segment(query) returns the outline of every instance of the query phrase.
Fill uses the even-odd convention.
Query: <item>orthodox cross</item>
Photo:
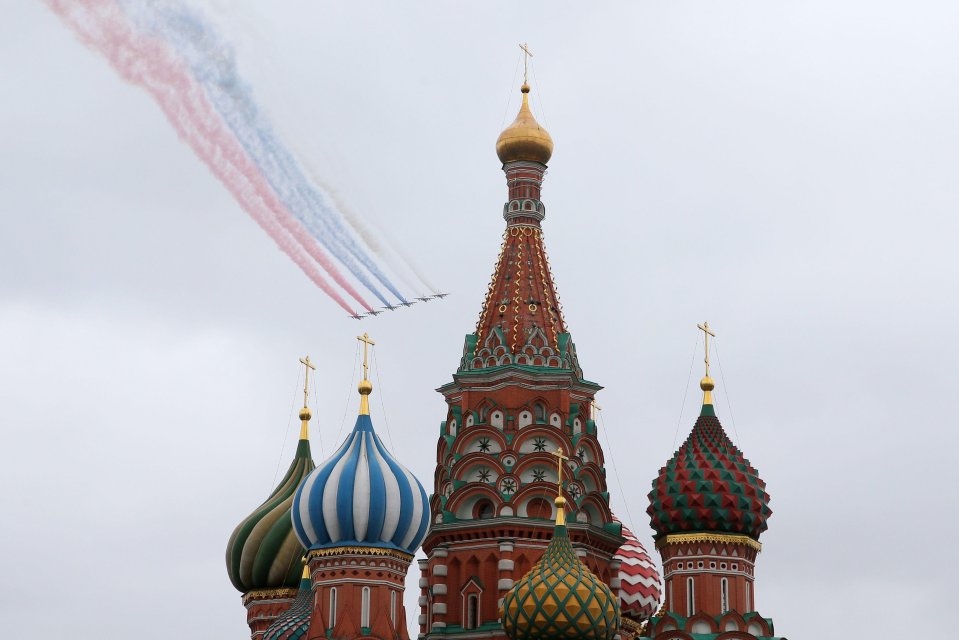
[[[550,453],[557,457],[557,465],[558,477],[557,481],[558,491],[557,495],[562,496],[563,471],[564,461],[569,460],[565,453],[561,445],[557,450]]]
[[[596,411],[602,411],[602,407],[594,400],[596,399],[592,399],[591,401],[590,399],[590,406]],[[594,411],[594,417],[598,415]]]
[[[528,84],[528,76],[527,78],[528,70],[528,64],[529,58],[533,57],[533,54],[529,51],[527,42],[519,45],[520,49],[524,52],[524,84]]]
[[[364,380],[368,380],[368,347],[375,344],[375,342],[369,338],[368,333],[365,333],[361,336],[357,336],[357,339],[364,344],[363,353],[363,358]]]
[[[704,332],[705,352],[705,362],[706,376],[709,376],[709,336],[715,337],[717,335],[709,328],[708,321],[701,324],[697,324],[697,327]]]
[[[311,361],[308,354],[305,358],[299,358],[300,363],[305,366],[304,392],[304,407],[308,407],[307,406],[309,375],[310,369],[315,371],[315,367]]]

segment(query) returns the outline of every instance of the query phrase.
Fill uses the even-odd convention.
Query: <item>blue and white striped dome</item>
[[[374,430],[370,416],[361,413],[352,432],[336,453],[314,469],[297,490],[291,511],[294,530],[305,549],[319,549],[341,546],[366,546],[392,549],[413,554],[425,537],[429,521],[429,505],[426,493],[420,482],[389,453]]]

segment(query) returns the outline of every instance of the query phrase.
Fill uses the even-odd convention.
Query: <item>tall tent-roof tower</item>
[[[704,332],[706,374],[700,384],[704,396],[700,414],[687,438],[653,481],[647,509],[663,564],[666,597],[663,612],[650,619],[645,636],[654,640],[675,638],[678,631],[706,640],[722,637],[765,640],[775,640],[773,621],[757,614],[755,602],[755,560],[762,548],[759,539],[771,514],[765,483],[725,432],[716,414],[712,394],[716,384],[709,372],[709,338],[715,335],[706,322],[698,327]]]
[[[564,316],[545,248],[542,225],[547,210],[541,198],[543,183],[554,149],[553,138],[536,119],[530,105],[531,88],[524,77],[518,115],[496,140],[496,152],[506,177],[507,200],[502,209],[505,226],[502,243],[475,328],[467,334],[454,379],[438,389],[448,404],[437,443],[433,493],[430,498],[432,521],[423,548],[428,558],[420,561],[420,637],[435,639],[460,634],[506,640],[506,633],[499,619],[498,603],[541,557],[552,539],[556,505],[546,497],[563,474],[562,496],[571,513],[563,532],[579,558],[602,583],[618,590],[620,561],[613,557],[625,541],[610,510],[604,456],[593,417],[595,394],[603,387],[585,378]],[[558,468],[549,452],[569,452]]]

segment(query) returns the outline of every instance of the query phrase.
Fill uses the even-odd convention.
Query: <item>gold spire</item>
[[[713,405],[712,392],[715,386],[714,382],[709,373],[709,336],[715,337],[717,335],[709,328],[708,321],[701,324],[697,324],[698,329],[704,332],[705,364],[705,377],[700,381],[700,386],[704,393],[703,405]]]
[[[496,143],[496,152],[501,162],[505,164],[509,162],[520,161],[531,161],[540,163],[545,165],[549,160],[553,151],[553,142],[550,135],[535,119],[530,109],[528,97],[530,89],[527,76],[529,59],[533,56],[525,43],[518,46],[524,51],[524,82],[521,88],[522,96],[522,104],[518,114],[515,119],[499,136]]]
[[[569,459],[565,454],[561,445],[557,450],[550,453],[557,457],[557,496],[554,501],[557,508],[556,525],[566,525],[566,515],[565,510],[566,500],[562,493],[564,461]]]
[[[308,423],[311,418],[311,413],[308,407],[308,396],[309,374],[311,370],[315,371],[315,367],[310,360],[309,355],[304,358],[300,358],[299,362],[305,366],[305,371],[303,395],[303,407],[298,414],[301,421],[301,430],[299,440],[308,440]]]
[[[363,343],[363,377],[358,386],[358,391],[361,396],[359,415],[369,415],[369,407],[368,396],[372,391],[373,387],[368,378],[368,347],[376,344],[365,332],[362,336],[357,336],[357,340]]]
[[[301,578],[305,580],[310,580],[311,576],[309,567],[306,563],[304,557],[304,563],[303,572]]]

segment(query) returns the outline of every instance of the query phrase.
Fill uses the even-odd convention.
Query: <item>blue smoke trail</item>
[[[212,102],[241,144],[258,165],[272,187],[294,215],[360,282],[385,304],[390,303],[369,278],[363,267],[402,302],[407,301],[346,229],[329,197],[308,180],[291,154],[277,138],[238,73],[231,49],[199,15],[174,2],[144,2],[140,0],[124,0],[123,4],[133,9],[132,16],[148,31],[158,32],[185,56],[197,80],[206,90]]]

